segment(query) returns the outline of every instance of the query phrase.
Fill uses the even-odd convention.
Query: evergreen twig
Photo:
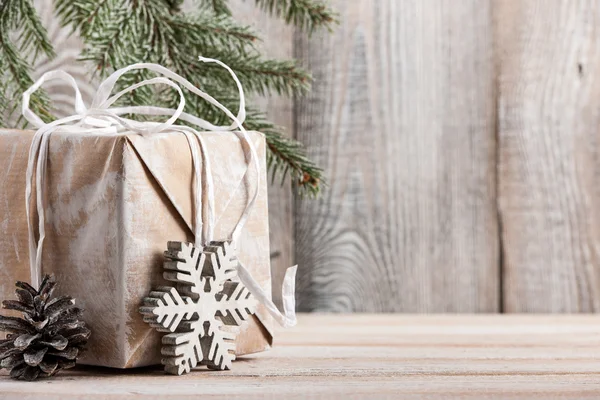
[[[286,136],[285,129],[270,122],[264,112],[258,110],[253,107],[246,107],[246,118],[244,126],[247,130],[262,132],[265,136],[268,148],[267,161],[268,168],[271,172],[271,181],[276,184],[278,175],[282,185],[289,176],[293,187],[298,189],[299,194],[311,197],[316,197],[326,183],[322,175],[324,171],[307,157],[305,148],[301,143]],[[219,110],[196,96],[186,96],[186,104],[195,114],[203,116],[218,125],[230,125],[231,121]],[[239,106],[239,102],[236,91],[232,91],[226,97],[222,94],[216,98],[235,114]],[[175,108],[180,100],[174,95],[167,107]],[[209,85],[205,88],[210,92],[212,87]]]
[[[265,95],[274,92],[289,96],[302,95],[310,88],[311,76],[294,61],[269,59],[261,56],[256,47],[259,37],[251,27],[239,24],[232,18],[228,0],[196,0],[197,8],[191,13],[181,13],[183,0],[55,0],[55,9],[63,25],[68,26],[83,39],[85,46],[80,58],[92,64],[99,75],[104,76],[117,69],[141,61],[161,64],[186,78],[234,109],[240,104],[229,73],[215,65],[198,62],[197,56],[216,58],[229,65],[239,77],[247,93]],[[29,67],[30,61],[40,54],[53,55],[52,46],[30,0],[2,0],[0,4],[0,71],[8,71],[0,74],[0,112],[6,112],[2,105],[10,104],[16,107],[15,96],[19,95],[32,84]],[[282,129],[269,122],[264,113],[250,107],[245,125],[248,129],[261,131],[265,134],[269,148],[268,163],[273,176],[278,174],[284,179],[289,176],[302,193],[316,195],[322,185],[322,171],[308,159],[301,144],[285,136]],[[323,0],[254,0],[257,6],[309,32],[319,28],[330,28],[337,22],[337,16]],[[146,86],[131,93],[123,102],[136,105],[153,104],[160,106],[173,106],[177,100],[174,92],[163,87]],[[186,92],[186,110],[214,123],[224,122],[222,113],[203,100]],[[136,71],[124,76],[119,83],[123,87],[150,78],[153,74],[146,71]],[[32,108],[45,118],[49,118],[47,97],[43,93],[32,98]],[[21,38],[17,44],[10,41],[10,33],[18,30]]]
[[[318,196],[325,183],[322,176],[322,169],[315,165],[313,161],[308,158],[303,144],[286,136],[283,132],[283,128],[277,126],[272,123],[266,118],[265,114],[257,110],[249,109],[247,118],[244,126],[249,130],[262,132],[265,136],[269,151],[267,161],[268,168],[272,173],[272,181],[275,182],[277,178],[276,175],[279,171],[282,185],[290,174],[293,186],[299,188],[299,194],[304,194],[314,198]]]
[[[31,76],[30,61],[43,54],[51,58],[55,55],[45,30],[33,5],[30,0],[2,0],[0,4],[0,114],[6,116],[6,119],[0,118],[0,127],[5,126],[9,117],[13,115],[21,103],[19,96],[33,84]],[[31,97],[30,107],[33,111],[46,121],[50,120],[49,103],[47,96],[43,91],[39,91]]]

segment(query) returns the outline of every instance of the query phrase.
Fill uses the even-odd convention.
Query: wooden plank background
[[[315,74],[315,86],[310,96],[299,101],[297,107],[297,137],[309,146],[310,154],[326,168],[329,186],[320,202],[299,201],[296,206],[296,261],[302,266],[299,281],[299,306],[302,311],[495,312],[499,310],[499,260],[496,201],[495,91],[491,2],[475,0],[448,1],[430,0],[399,1],[340,0],[333,2],[341,15],[342,23],[333,36],[297,41],[297,54]]]
[[[498,2],[495,11],[497,20],[499,52],[499,146],[500,150],[499,175],[499,196],[504,254],[504,305],[507,312],[600,312],[599,203],[599,175],[598,130],[600,115],[600,1],[527,1],[513,0]]]
[[[293,197],[286,189],[272,188],[270,200],[274,283],[280,282],[285,268],[295,262],[300,264],[298,279],[298,305],[302,311],[439,312],[592,312],[600,311],[600,270],[598,226],[600,159],[597,129],[600,110],[600,3],[590,0],[331,0],[343,20],[333,33],[307,36],[257,12],[252,1],[233,0],[236,17],[256,25],[266,38],[262,46],[271,56],[297,57],[315,73],[314,92],[294,102],[280,98],[260,99],[272,118],[308,146],[309,154],[326,169],[329,185],[318,202]],[[48,1],[36,0],[59,53],[57,60],[40,62],[35,73],[61,67],[75,74],[82,84],[87,99],[96,87],[84,65],[74,62],[81,44],[58,26]],[[70,92],[57,87],[51,90],[63,115],[71,110]]]

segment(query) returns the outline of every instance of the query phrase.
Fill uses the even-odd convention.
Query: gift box
[[[139,310],[142,300],[153,288],[164,285],[162,263],[168,240],[194,242],[194,167],[188,138],[178,130],[149,134],[127,132],[111,135],[82,134],[72,127],[55,129],[50,136],[44,188],[44,204],[46,237],[41,259],[43,273],[54,273],[59,281],[58,294],[67,294],[77,299],[77,304],[85,310],[84,319],[92,331],[87,350],[77,361],[83,364],[122,368],[160,364],[161,335],[145,323]],[[34,131],[0,130],[0,294],[0,298],[12,298],[15,280],[30,281],[30,268],[25,194],[28,157]],[[201,155],[201,163],[209,157],[214,185],[215,239],[224,239],[230,236],[247,205],[257,178],[249,164],[240,133],[228,132],[200,132],[207,148]],[[265,147],[263,134],[249,132],[260,160],[259,193],[237,244],[238,257],[266,293],[271,293]],[[261,304],[250,321],[243,326],[236,342],[236,354],[240,355],[267,350],[272,343],[271,318]]]

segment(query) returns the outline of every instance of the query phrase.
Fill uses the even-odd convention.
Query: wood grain
[[[0,373],[0,398],[25,400],[130,399],[198,398],[203,395],[224,399],[257,399],[268,398],[289,399],[376,398],[429,399],[550,399],[597,399],[600,395],[600,372],[598,368],[600,332],[600,320],[597,316],[507,315],[452,316],[446,315],[415,316],[409,315],[313,315],[300,315],[298,328],[278,332],[276,347],[270,352],[245,357],[235,362],[231,371],[217,372],[198,370],[182,377],[166,376],[158,367],[125,371],[83,367],[58,375],[55,379],[29,383],[10,380],[4,372]]]
[[[303,311],[467,312],[494,312],[499,310],[499,274],[495,162],[495,94],[493,49],[492,1],[384,1],[356,0],[351,2],[338,0],[333,2],[340,13],[342,22],[333,35],[306,40],[298,36],[296,56],[305,61],[315,76],[313,93],[297,103],[297,138],[308,145],[310,155],[326,168],[329,184],[320,202],[298,201],[296,207],[296,261],[300,264],[298,304]]]
[[[557,1],[513,0],[495,3],[498,50],[499,78],[499,198],[504,259],[504,308],[508,312],[600,312],[600,261],[599,257],[600,221],[598,130],[600,116],[600,3],[593,1]]]

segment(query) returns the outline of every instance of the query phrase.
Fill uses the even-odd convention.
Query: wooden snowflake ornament
[[[240,326],[254,311],[256,302],[247,289],[241,282],[235,280],[237,276],[237,259],[234,247],[231,242],[212,242],[203,249],[199,249],[188,243],[168,242],[168,249],[165,253],[164,279],[177,283],[175,287],[160,287],[144,299],[144,304],[140,309],[145,321],[161,332],[171,332],[162,338],[162,361],[166,372],[177,375],[187,373],[199,364],[206,365],[211,369],[223,370],[230,369],[235,356],[235,339],[237,332],[232,327]]]

